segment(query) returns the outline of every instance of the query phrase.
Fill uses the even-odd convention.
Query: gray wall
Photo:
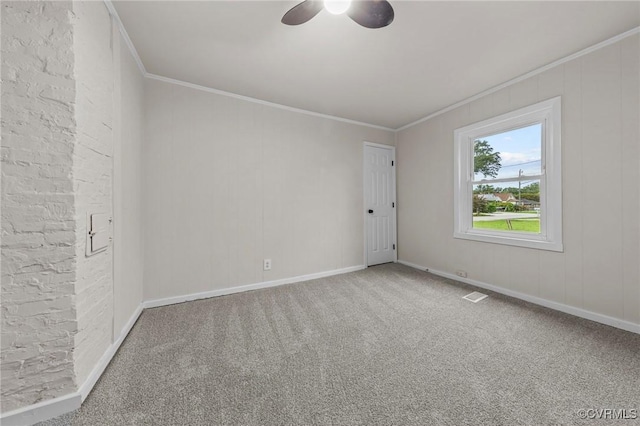
[[[449,273],[464,269],[471,279],[637,324],[640,323],[640,248],[638,183],[640,179],[638,58],[639,36],[635,35],[556,67],[402,131],[398,135],[397,149],[398,171],[399,260]],[[559,253],[454,239],[453,234],[453,132],[457,128],[556,96],[562,96],[563,197],[564,253]]]
[[[146,79],[146,119],[144,155],[145,279],[144,300],[189,294],[363,265],[363,141],[393,144],[395,133],[298,113],[159,81]],[[272,271],[263,271],[263,258],[273,259]]]
[[[114,41],[114,51],[117,60],[116,73],[116,116],[114,156],[114,328],[114,339],[118,338],[142,301],[143,285],[143,244],[142,233],[144,221],[142,215],[142,150],[144,115],[144,78],[127,46],[114,25],[113,33],[118,35]]]

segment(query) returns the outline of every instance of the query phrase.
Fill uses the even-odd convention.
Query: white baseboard
[[[47,400],[11,411],[3,414],[0,420],[1,426],[19,426],[30,425],[53,418],[74,410],[80,408],[82,400],[79,392],[75,392],[63,396]]]
[[[214,297],[254,290],[301,282],[319,278],[342,274],[361,270],[367,267],[363,265],[356,266],[299,276],[277,280],[263,282],[203,292],[165,298],[150,300],[143,302],[143,308],[145,309],[157,307]]]
[[[105,352],[98,363],[78,391],[56,398],[51,399],[2,414],[0,418],[0,424],[3,426],[19,426],[30,425],[53,418],[78,409],[89,394],[119,348],[144,309],[141,303],[131,317],[121,332],[117,340],[114,341]]]
[[[419,270],[429,272],[442,277],[465,283],[489,290],[539,305],[576,316],[631,332],[640,334],[640,324],[635,323],[586,310],[568,305],[515,291],[494,285],[471,279],[460,277],[456,275],[401,260],[397,262]]]
[[[88,377],[79,389],[79,393],[81,396],[81,400],[84,401],[89,394],[117,351],[140,316],[143,310],[143,304],[141,303],[136,309],[122,330],[118,337],[107,349]]]

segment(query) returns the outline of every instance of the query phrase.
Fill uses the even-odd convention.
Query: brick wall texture
[[[1,173],[1,255],[2,259],[1,294],[1,400],[3,412],[75,391],[76,383],[73,361],[73,346],[77,325],[74,298],[76,278],[76,219],[72,169],[76,131],[75,109],[76,83],[74,76],[73,30],[71,2],[2,2],[1,40],[2,44],[2,83],[1,114],[2,120]]]
[[[2,130],[1,159],[1,303],[0,316],[1,338],[1,407],[4,412],[78,391],[111,343],[113,335],[113,299],[112,248],[91,257],[85,256],[88,213],[112,213],[113,147],[113,109],[114,65],[111,43],[112,37],[110,16],[103,2],[27,1],[3,2],[1,6],[2,78],[1,107]]]

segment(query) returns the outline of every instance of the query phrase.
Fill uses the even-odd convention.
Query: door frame
[[[366,195],[365,186],[367,181],[366,176],[366,169],[365,164],[366,160],[365,151],[366,146],[391,150],[392,161],[394,161],[394,165],[392,168],[392,188],[391,197],[396,206],[392,210],[392,237],[396,248],[394,251],[393,263],[397,263],[398,259],[397,223],[397,213],[398,203],[396,197],[396,170],[397,166],[396,157],[396,148],[395,146],[363,141],[362,159],[363,171],[362,170],[363,184],[363,215],[364,247],[364,267],[368,269],[368,240],[367,221],[368,215],[366,205]]]

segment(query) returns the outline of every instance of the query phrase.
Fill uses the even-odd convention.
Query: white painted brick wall
[[[2,260],[1,355],[1,403],[3,412],[76,391],[76,383],[73,365],[73,337],[77,329],[74,296],[76,276],[76,221],[72,177],[72,164],[76,127],[74,113],[76,86],[73,76],[73,31],[70,2],[2,2],[2,131],[1,164],[2,178],[1,201]]]
[[[2,2],[2,307],[1,404],[4,412],[77,391],[97,364],[113,340],[113,299],[112,248],[91,257],[85,257],[87,213],[112,213],[114,63],[111,45],[111,19],[103,2],[34,2]]]

